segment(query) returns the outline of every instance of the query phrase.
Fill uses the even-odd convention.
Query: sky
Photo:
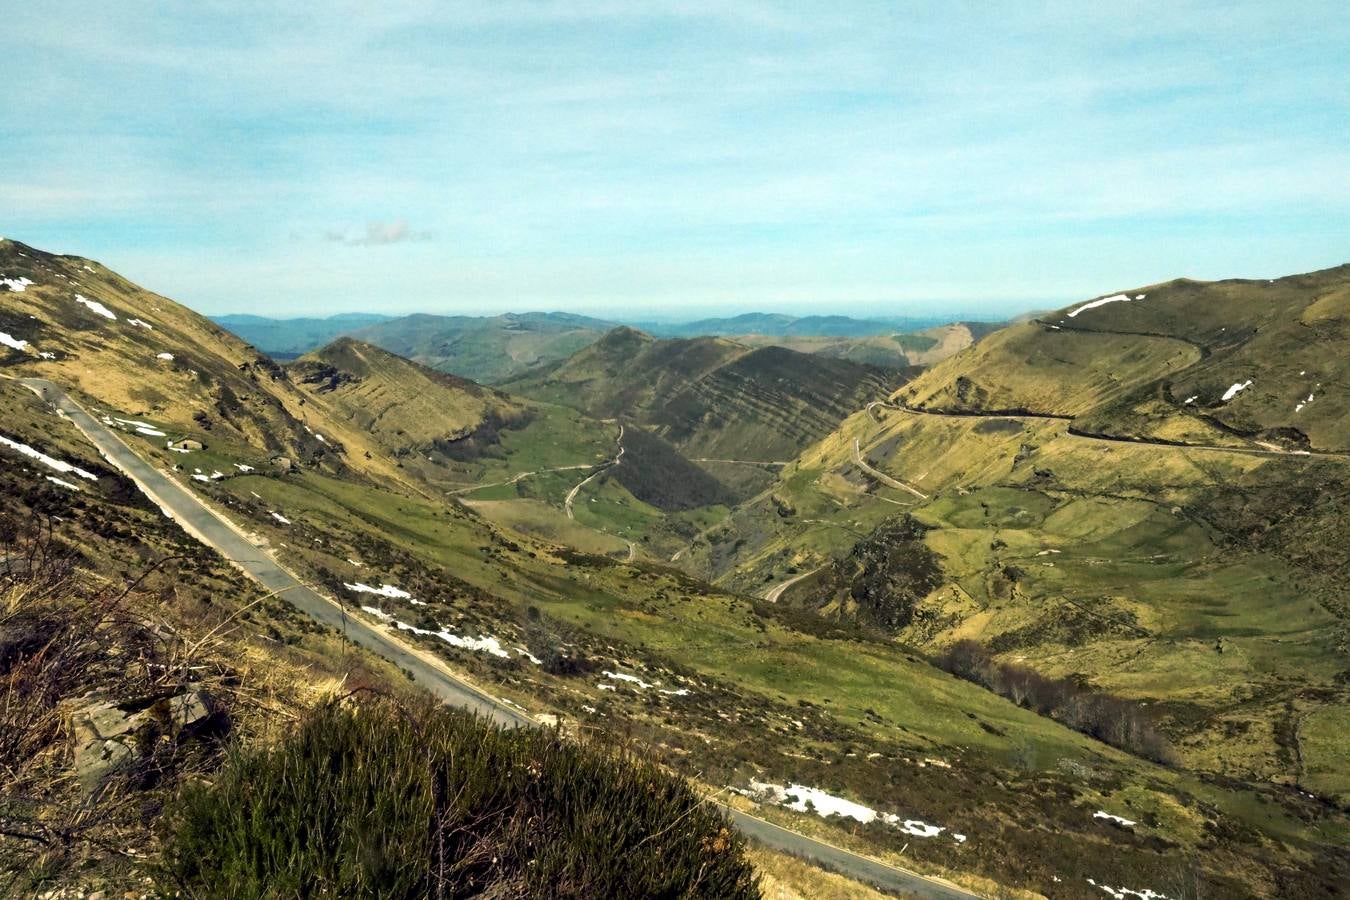
[[[93,257],[143,285],[209,314],[326,315],[342,311],[487,313],[548,309],[655,319],[750,311],[997,317],[1178,277],[1270,277],[1350,262],[1350,15],[1336,2],[792,2],[669,0],[622,2],[143,3],[0,0],[5,35],[0,60],[0,234],[46,249]]]

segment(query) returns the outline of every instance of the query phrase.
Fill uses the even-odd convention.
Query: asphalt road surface
[[[195,495],[139,457],[120,437],[73,401],[58,386],[44,379],[28,378],[20,382],[66,414],[111,463],[135,481],[142,491],[197,539],[210,546],[252,578],[322,624],[343,632],[349,639],[411,673],[414,681],[447,703],[482,714],[509,728],[535,724],[533,720],[458,679],[431,657],[415,651],[364,620],[347,615],[339,604],[307,587],[229,525]],[[722,804],[717,804],[741,832],[758,843],[811,861],[865,883],[926,900],[964,900],[977,896],[954,886],[900,869],[794,832]]]
[[[514,727],[530,722],[527,717],[460,681],[428,659],[362,619],[347,615],[341,605],[307,587],[227,524],[191,492],[141,459],[116,434],[67,397],[59,387],[43,379],[22,379],[22,383],[66,414],[112,464],[132,478],[147,495],[192,535],[215,550],[262,585],[319,622],[345,634],[352,641],[411,673],[414,681],[444,701],[484,715],[501,724]]]

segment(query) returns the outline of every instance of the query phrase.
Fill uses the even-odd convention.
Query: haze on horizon
[[[541,308],[654,319],[759,310],[867,315],[1002,315],[1174,277],[1267,277],[1337,265],[1350,257],[1350,156],[1344,149],[1350,117],[1350,24],[1340,3],[1105,3],[872,5],[669,0],[651,3],[331,4],[284,12],[271,4],[9,3],[0,69],[7,87],[0,127],[0,234],[53,250],[91,256],[208,314],[327,315],[340,311],[482,313]]]

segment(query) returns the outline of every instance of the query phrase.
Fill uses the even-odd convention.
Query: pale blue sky
[[[1183,275],[1268,277],[1350,261],[1350,20],[1343,2],[788,3],[679,0],[644,2],[290,4],[289,14],[269,3],[1,2],[0,234],[46,248],[96,257],[145,285],[209,313],[324,314],[346,310],[490,312],[544,308],[642,316],[757,310],[878,314],[1000,314]]]

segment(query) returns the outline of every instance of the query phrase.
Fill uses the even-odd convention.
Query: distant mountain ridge
[[[234,314],[211,317],[215,322],[274,358],[284,359],[299,356],[355,330],[389,320],[391,316],[369,313],[342,313],[327,318],[309,317],[279,319],[247,314]]]
[[[839,422],[871,400],[880,399],[912,375],[776,346],[753,347],[724,337],[660,339],[623,325],[568,359],[506,383],[507,390],[536,399],[573,406],[595,417],[629,417],[692,456],[756,460],[788,459],[835,428]]]
[[[760,335],[775,336],[867,337],[893,334],[900,331],[918,331],[949,323],[951,318],[936,317],[858,318],[842,315],[812,315],[799,317],[785,314],[752,312],[731,317],[702,319],[680,323],[635,323],[636,327],[659,337],[736,336]]]
[[[341,336],[351,336],[436,369],[488,384],[503,382],[568,357],[597,340],[621,323],[567,312],[529,312],[484,316],[418,314],[396,317],[361,313],[343,314],[327,318],[272,319],[251,315],[224,315],[213,319],[272,357],[285,361],[315,350]],[[777,313],[752,312],[730,317],[701,319],[688,322],[622,323],[661,338],[736,337],[755,347],[777,343],[795,350],[889,368],[935,363],[994,329],[988,322],[955,323],[940,317],[883,317],[863,319],[840,315],[795,316]],[[954,337],[943,330],[959,329]]]

